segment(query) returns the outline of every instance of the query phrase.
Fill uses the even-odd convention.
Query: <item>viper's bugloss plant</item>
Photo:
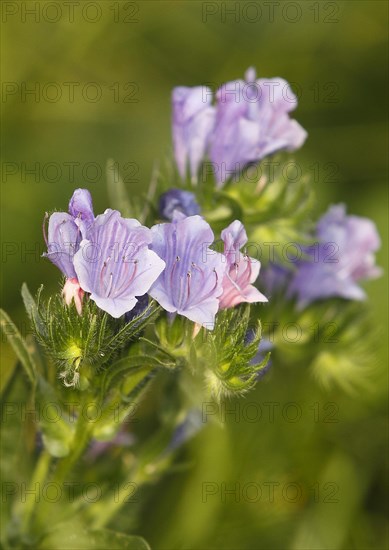
[[[316,224],[312,217],[313,194],[308,178],[290,180],[282,156],[272,157],[273,172],[257,171],[274,152],[298,150],[308,134],[289,114],[297,107],[297,99],[284,79],[258,79],[251,68],[244,78],[223,85],[215,94],[207,87],[177,87],[172,95],[174,160],[168,176],[158,172],[146,197],[131,200],[119,175],[112,176],[112,161],[107,165],[108,192],[113,204],[96,216],[88,189],[75,189],[66,212],[55,211],[45,216],[46,257],[63,273],[62,290],[51,297],[41,286],[34,298],[25,284],[21,293],[35,336],[26,341],[3,311],[2,324],[31,386],[30,400],[59,414],[60,421],[53,424],[42,414],[35,424],[37,461],[32,480],[64,483],[85,472],[85,461],[111,460],[110,449],[126,440],[115,460],[121,482],[135,481],[138,486],[156,481],[171,467],[178,449],[205,425],[198,420],[202,402],[212,400],[216,403],[243,396],[281,364],[307,364],[309,372],[326,387],[335,382],[345,390],[355,389],[354,380],[370,356],[366,350],[365,311],[360,302],[367,297],[358,282],[380,275],[373,256],[381,243],[373,221],[346,215],[344,206],[333,206]],[[46,520],[46,505],[29,500],[24,506],[12,506],[8,512],[11,526],[5,537],[9,546],[49,547],[77,517],[75,548],[82,538],[99,540],[103,548],[119,542],[123,548],[148,548],[142,539],[105,530],[125,500],[126,494],[81,506],[61,500],[52,508],[50,525]],[[326,330],[336,318],[342,344],[335,353],[318,344],[316,332],[294,347],[285,342],[278,326],[268,331],[269,320],[276,316],[279,322],[290,321],[312,328],[317,319],[326,318]],[[162,402],[156,398],[153,427],[133,430],[126,420],[145,395],[164,395]],[[105,468],[96,468],[97,480],[112,492],[111,479]],[[292,245],[295,254],[282,256],[280,250]],[[268,256],[261,254],[268,243],[276,245]]]

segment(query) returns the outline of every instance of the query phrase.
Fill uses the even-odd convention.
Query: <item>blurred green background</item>
[[[2,9],[2,271],[2,304],[23,329],[24,319],[19,291],[24,280],[34,290],[42,283],[49,289],[58,288],[59,273],[53,265],[39,258],[44,246],[41,229],[44,212],[55,208],[65,210],[74,187],[85,186],[92,192],[97,213],[107,206],[105,159],[114,157],[133,194],[144,193],[156,159],[162,161],[171,150],[170,119],[170,94],[173,86],[212,83],[213,88],[228,80],[241,77],[247,67],[254,64],[260,77],[284,76],[301,96],[295,118],[309,131],[308,141],[294,157],[312,177],[321,211],[331,202],[346,201],[349,212],[374,218],[384,241],[377,262],[387,270],[386,242],[387,230],[387,37],[388,5],[382,1],[310,2],[218,2],[180,1],[106,2],[74,2],[74,14],[64,2],[4,2]],[[230,414],[222,427],[211,424],[189,444],[180,458],[181,469],[173,472],[151,491],[144,491],[145,502],[139,523],[131,524],[126,507],[116,522],[119,530],[131,529],[149,540],[153,548],[314,549],[387,548],[386,452],[387,276],[368,284],[373,312],[373,330],[380,335],[379,366],[369,390],[347,396],[335,388],[324,392],[303,365],[294,371],[282,366],[273,369],[245,401],[255,405],[257,413],[244,412],[244,401],[228,404],[240,417]],[[296,422],[288,421],[288,402],[299,405],[302,415]],[[3,345],[3,366],[13,360],[12,352]],[[272,421],[269,403],[276,403]]]

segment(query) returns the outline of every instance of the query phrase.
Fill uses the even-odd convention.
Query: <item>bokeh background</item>
[[[39,257],[43,250],[42,221],[45,210],[65,209],[74,187],[89,187],[98,213],[107,206],[105,164],[108,157],[115,158],[132,194],[144,194],[156,159],[162,162],[171,151],[170,96],[173,86],[209,83],[214,87],[228,80],[241,77],[248,66],[256,66],[259,76],[287,78],[301,97],[295,117],[308,131],[310,138],[294,158],[310,174],[318,197],[318,210],[325,210],[330,202],[347,202],[349,212],[375,219],[384,242],[377,261],[387,271],[386,239],[387,233],[387,3],[382,1],[302,2],[229,2],[173,1],[107,2],[74,2],[74,12],[63,2],[4,2],[2,9],[2,272],[2,303],[22,329],[26,327],[19,290],[25,280],[33,291],[42,283],[50,290],[58,288],[59,274],[55,267]],[[297,369],[274,368],[247,398],[258,413],[244,409],[244,402],[228,404],[233,411],[222,426],[211,423],[181,453],[178,467],[156,486],[143,492],[144,505],[139,520],[134,521],[128,504],[114,527],[142,534],[155,549],[198,548],[269,549],[345,549],[387,548],[387,447],[385,440],[387,433],[387,281],[386,276],[367,285],[372,307],[372,330],[378,335],[378,367],[367,389],[347,396],[337,388],[321,389],[304,364]],[[3,340],[2,375],[4,384],[13,355]],[[287,403],[298,404],[302,414],[298,421],[290,421],[294,416]],[[274,418],[268,415],[274,402]]]

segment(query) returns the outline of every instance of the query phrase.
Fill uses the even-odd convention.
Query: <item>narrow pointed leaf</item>
[[[36,327],[40,334],[45,334],[45,327],[42,319],[39,313],[37,305],[35,301],[28,288],[26,283],[23,283],[21,293],[27,314]],[[39,296],[42,289],[42,287],[38,290]]]
[[[21,363],[30,381],[34,384],[36,377],[36,365],[33,358],[29,352],[27,344],[23,338],[15,325],[6,313],[2,310],[0,310],[0,319],[1,327],[9,342]]]

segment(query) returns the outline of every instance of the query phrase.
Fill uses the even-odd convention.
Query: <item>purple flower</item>
[[[75,278],[76,275],[73,264],[73,258],[76,251],[78,250],[81,239],[80,229],[76,224],[73,217],[69,214],[64,212],[55,212],[49,217],[47,244],[48,251],[44,254],[52,263],[58,267],[67,278]]]
[[[208,247],[214,241],[214,235],[208,223],[198,215],[186,217],[182,215],[175,216],[173,223],[158,224],[152,227],[153,239],[152,249],[166,262],[166,268],[151,288],[149,294],[162,305],[164,309],[171,313],[175,312],[188,318],[192,321],[213,329],[215,316],[219,308],[219,297],[222,291],[222,281],[225,268],[222,255],[215,252]]]
[[[256,79],[255,71],[251,68],[245,73],[246,81],[238,80],[226,83],[216,93],[217,103],[215,128],[211,139],[210,157],[215,166],[215,173],[218,184],[222,186],[231,176],[241,171],[248,163],[257,161],[281,149],[292,151],[300,147],[305,141],[307,133],[295,120],[290,119],[289,114],[297,105],[297,98],[292,92],[287,82],[283,78],[263,79]]]
[[[61,270],[67,279],[74,279],[76,275],[73,264],[73,258],[79,247],[82,237],[85,236],[88,225],[92,222],[94,218],[91,195],[87,189],[76,189],[73,194],[69,204],[69,214],[64,212],[56,212],[51,215],[49,219],[48,230],[48,236],[45,238],[48,250],[44,255]]]
[[[305,261],[300,264],[292,281],[289,291],[290,295],[296,294],[298,299],[298,305],[300,309],[317,300],[336,296],[354,300],[361,300],[365,299],[365,293],[357,284],[358,280],[375,278],[381,274],[381,269],[375,266],[375,257],[374,252],[380,248],[380,239],[375,224],[369,219],[356,216],[347,216],[344,205],[340,204],[331,207],[328,211],[319,221],[317,227],[317,235],[319,242],[316,250],[310,250],[311,261]]]
[[[73,194],[71,199],[69,203],[69,212],[73,218],[78,220],[83,223],[85,228],[86,228],[93,222],[95,218],[93,210],[93,206],[92,199],[91,195],[89,191],[85,189],[76,189]]]
[[[173,214],[174,210],[178,210],[187,216],[195,215],[200,213],[200,208],[193,193],[177,189],[171,189],[161,195],[159,201],[159,212],[162,217],[170,221],[173,219]]]
[[[224,243],[224,254],[227,266],[223,280],[223,292],[220,298],[220,309],[232,307],[240,303],[245,302],[253,303],[256,302],[268,302],[267,298],[257,289],[253,285],[259,275],[260,267],[260,262],[239,251],[247,242],[247,235],[243,225],[240,221],[236,220],[221,232],[221,236]]]
[[[90,297],[100,308],[116,318],[133,309],[137,302],[136,296],[143,296],[165,268],[165,263],[148,247],[152,239],[151,231],[136,220],[122,218],[119,212],[108,209],[104,214],[97,216],[88,231],[88,238],[81,241],[79,250],[74,257],[74,266],[81,288],[85,291],[91,293]]]
[[[173,91],[172,95],[173,117],[173,136],[174,152],[177,165],[180,174],[183,179],[186,177],[188,165],[192,181],[197,182],[198,170],[204,158],[208,146],[209,138],[214,126],[215,110],[211,105],[212,98],[212,94],[209,88],[199,86],[194,88],[182,87],[176,87]]]

